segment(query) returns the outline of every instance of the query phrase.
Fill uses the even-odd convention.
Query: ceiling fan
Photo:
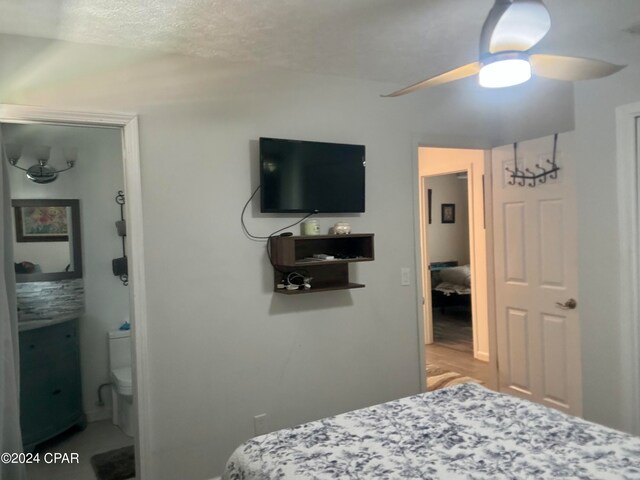
[[[551,24],[550,15],[542,0],[496,0],[481,30],[479,60],[422,81],[382,97],[394,97],[461,79],[478,74],[480,85],[487,88],[501,88],[520,84],[529,80],[533,74],[548,78],[569,81],[599,78],[612,74],[625,67],[599,60],[577,57],[531,53],[530,51],[549,31]]]

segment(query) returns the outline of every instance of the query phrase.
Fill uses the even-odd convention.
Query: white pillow
[[[444,269],[439,272],[441,280],[444,282],[448,282],[454,284],[463,285],[470,288],[471,284],[470,267],[469,265],[463,265]]]

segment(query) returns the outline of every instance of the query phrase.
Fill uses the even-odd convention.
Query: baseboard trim
[[[474,354],[474,358],[475,358],[478,360],[486,362],[489,362],[490,358],[489,354],[486,352],[477,352]]]

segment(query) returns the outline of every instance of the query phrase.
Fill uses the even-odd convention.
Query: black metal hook
[[[507,181],[509,185],[515,185],[515,180],[518,176],[519,170],[517,164],[517,142],[513,144],[514,152],[514,168],[512,169],[508,167],[506,167],[506,171],[510,173],[511,174],[510,176],[511,180]]]
[[[550,164],[550,168],[546,168],[537,163],[534,167],[540,170],[538,174],[526,167],[524,171],[518,168],[517,161],[517,143],[514,143],[514,169],[507,167],[504,169],[509,173],[510,179],[507,183],[510,185],[515,185],[516,183],[520,186],[524,186],[528,183],[528,187],[534,187],[538,184],[545,184],[548,178],[557,179],[559,168],[556,160],[558,133],[554,134],[554,139],[552,159],[546,159],[546,163]]]
[[[126,228],[125,233],[120,235],[122,239],[122,246],[123,256],[119,259],[114,260],[115,263],[118,260],[124,259],[125,260],[123,269],[126,273],[118,275],[114,267],[114,272],[120,279],[124,286],[128,286],[128,265],[126,261]],[[118,191],[114,201],[120,206],[120,220],[124,223],[124,214],[125,196],[123,191]]]

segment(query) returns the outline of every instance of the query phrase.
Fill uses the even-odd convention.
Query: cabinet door
[[[51,388],[50,380],[51,374],[50,366],[39,363],[32,363],[23,364],[20,379],[21,389],[20,396],[21,413],[20,411],[23,444],[30,444],[48,436],[53,430],[50,420],[49,406],[47,400],[50,396]]]
[[[83,417],[82,404],[79,353],[76,330],[74,322],[65,322],[61,324],[20,333],[21,385],[21,425],[24,445],[34,445],[67,429]]]
[[[73,349],[65,352],[59,352],[55,359],[51,373],[49,399],[49,410],[52,422],[56,430],[60,430],[76,421],[82,415],[81,400],[81,390],[79,374],[79,362],[77,349]]]

